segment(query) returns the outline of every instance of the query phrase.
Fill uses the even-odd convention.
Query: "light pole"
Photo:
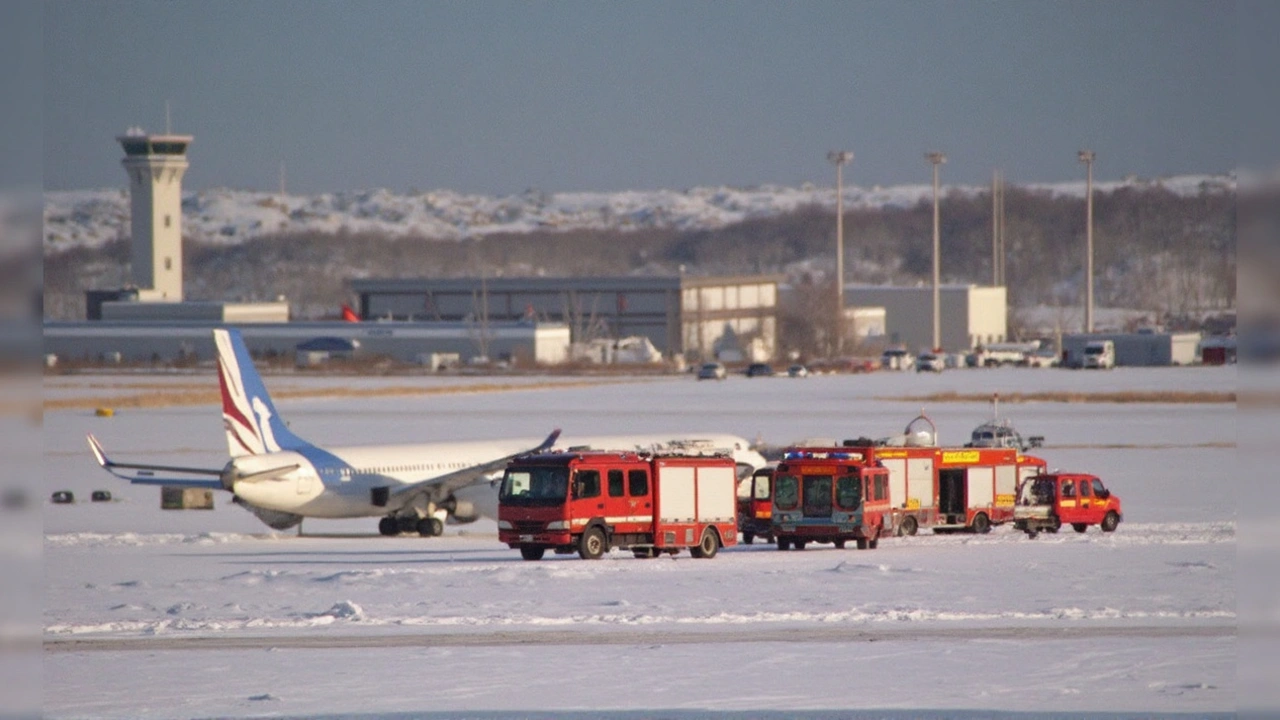
[[[837,202],[836,217],[837,246],[836,251],[836,305],[835,346],[837,354],[843,353],[844,317],[844,264],[842,167],[854,159],[854,153],[850,151],[829,151],[826,158],[836,166],[837,175],[836,198]]]
[[[945,154],[936,151],[925,154],[926,159],[932,164],[933,172],[933,252],[932,275],[932,351],[937,351],[941,349],[940,298],[940,223],[939,198],[939,166],[947,161]]]
[[[1094,150],[1081,150],[1078,154],[1079,161],[1085,164],[1087,169],[1086,214],[1086,282],[1084,328],[1084,333],[1092,333],[1094,328],[1093,317],[1093,224],[1092,179],[1092,167],[1095,156]]]

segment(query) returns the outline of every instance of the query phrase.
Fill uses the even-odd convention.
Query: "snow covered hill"
[[[749,219],[775,216],[809,205],[835,207],[834,188],[807,184],[800,187],[762,186],[751,188],[701,187],[684,190],[548,193],[533,189],[503,197],[461,194],[447,189],[405,195],[382,189],[307,195],[289,195],[226,189],[215,189],[185,194],[183,204],[184,235],[203,242],[236,244],[260,235],[284,232],[376,232],[391,236],[415,236],[436,240],[453,240],[496,233],[548,230],[671,228],[682,230],[714,229]],[[78,247],[96,247],[129,233],[129,202],[125,188],[44,193],[44,251],[47,255]],[[1142,188],[1163,187],[1182,196],[1207,192],[1235,192],[1237,179],[1231,175],[1189,175],[1163,179],[1140,179],[1095,183],[1096,192],[1108,192],[1124,187]],[[908,207],[931,197],[931,185],[923,184],[888,187],[845,187],[846,208]],[[1083,197],[1086,184],[1078,182],[1023,186],[1055,195]],[[946,193],[973,196],[988,192],[985,186],[947,186]]]

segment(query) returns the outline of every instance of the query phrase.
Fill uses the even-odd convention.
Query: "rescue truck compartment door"
[[[1009,506],[1014,504],[1017,482],[1017,468],[1012,465],[998,465],[996,469],[995,481],[996,505]]]
[[[691,522],[695,516],[695,469],[691,467],[661,466],[658,470],[656,493],[658,508],[658,516],[663,523]]]
[[[733,490],[736,479],[734,468],[726,467],[702,467],[697,469],[697,519],[701,522],[732,522],[735,517],[734,494]]]
[[[968,508],[985,508],[994,505],[995,476],[994,469],[990,467],[973,467],[968,469]]]
[[[938,474],[939,488],[938,497],[939,513],[961,515],[965,514],[967,506],[966,489],[966,472],[964,468],[942,469]]]
[[[889,473],[890,499],[893,508],[906,508],[908,499],[907,490],[906,459],[888,459],[880,461]]]
[[[907,458],[907,496],[909,505],[917,505],[921,508],[932,508],[934,504],[934,460],[930,458]]]

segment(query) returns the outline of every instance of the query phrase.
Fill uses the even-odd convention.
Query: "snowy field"
[[[640,561],[617,551],[594,563],[560,555],[532,564],[498,543],[492,520],[450,527],[443,538],[379,538],[375,519],[305,522],[303,536],[272,532],[221,494],[213,511],[160,511],[157,490],[127,486],[96,468],[83,437],[93,431],[115,456],[158,463],[219,466],[227,453],[217,405],[125,410],[104,419],[87,410],[54,410],[43,417],[45,490],[113,491],[114,503],[44,504],[44,712],[47,717],[126,718],[215,717],[614,717],[1131,717],[1233,715],[1237,700],[1237,489],[1227,472],[1237,452],[1234,404],[1042,403],[1000,405],[1023,433],[1047,436],[1040,454],[1054,468],[1095,472],[1124,500],[1125,520],[1115,534],[1065,532],[1032,540],[1003,526],[986,535],[929,535],[885,540],[874,552],[818,546],[784,553],[760,544],[729,549],[710,561],[687,556]],[[1084,372],[1014,369],[785,378],[697,382],[686,376],[569,388],[397,397],[276,400],[295,432],[319,444],[542,436],[560,426],[567,444],[575,434],[724,431],[778,445],[806,437],[890,436],[923,408],[936,421],[944,443],[960,443],[990,412],[986,402],[924,403],[917,398],[936,392],[1236,391],[1235,368],[1176,368]],[[96,377],[50,378],[56,397],[114,395],[106,385],[138,378]],[[371,389],[417,383],[417,378],[333,379],[325,382]],[[284,387],[293,379],[266,377],[268,388]]]

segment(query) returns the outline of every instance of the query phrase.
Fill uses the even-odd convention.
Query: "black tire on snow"
[[[974,518],[972,525],[972,532],[979,534],[985,534],[990,532],[991,528],[990,518],[984,513],[978,513]]]
[[[539,546],[521,546],[520,551],[522,558],[527,561],[537,561],[542,559],[545,554],[546,548]]]
[[[1072,528],[1078,533],[1084,533],[1087,531],[1088,525],[1087,523],[1072,523]]]
[[[791,546],[791,540],[785,538],[780,537],[776,539],[776,546],[778,550],[783,551],[789,550]]]
[[[1100,525],[1102,532],[1112,532],[1116,530],[1120,521],[1119,515],[1112,511],[1108,511],[1104,517]]]
[[[400,528],[399,521],[393,517],[384,517],[379,522],[378,528],[381,535],[390,537],[395,536],[400,534]]]
[[[866,550],[868,547],[868,542],[866,538],[856,538],[856,545],[857,549],[862,550]]]
[[[754,533],[747,531],[742,533],[742,537],[743,543],[748,545],[753,544],[754,538]]]
[[[691,548],[691,554],[694,558],[707,559],[713,558],[717,553],[720,545],[718,536],[714,530],[708,527],[704,529],[701,537],[699,543]]]
[[[918,529],[918,521],[913,516],[907,516],[902,522],[900,526],[901,534],[909,536],[916,536]]]
[[[592,527],[585,531],[580,539],[578,547],[578,554],[582,559],[593,560],[599,559],[607,550],[607,542],[603,531],[598,527]]]

